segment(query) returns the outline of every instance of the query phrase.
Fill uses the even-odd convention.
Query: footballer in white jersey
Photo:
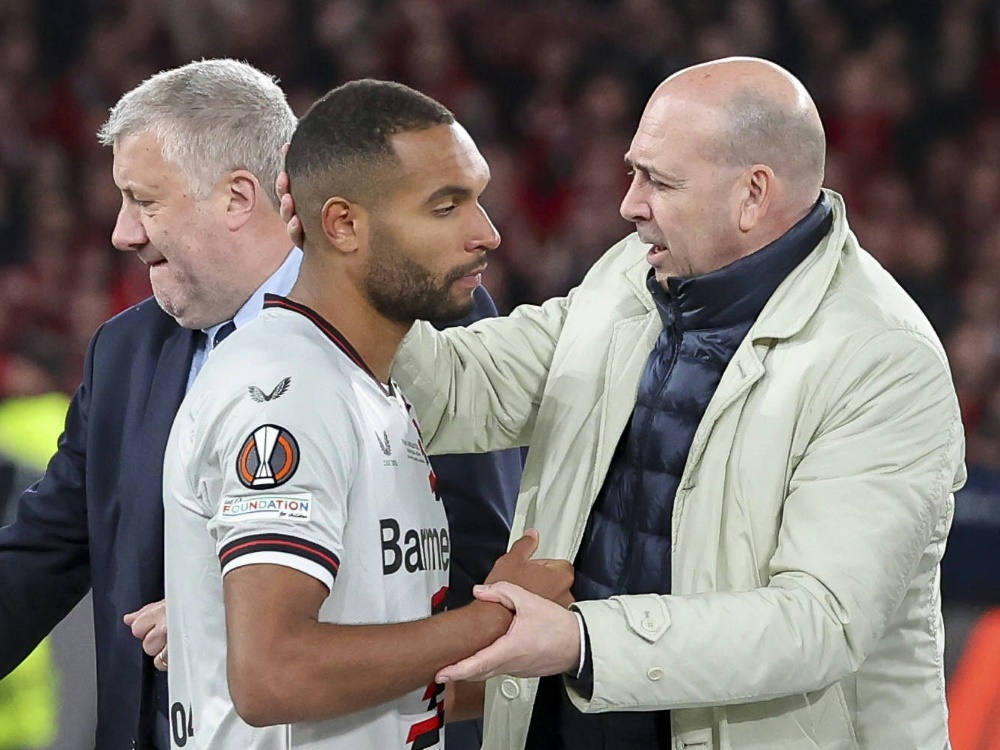
[[[222,577],[237,567],[260,563],[288,566],[318,579],[330,592],[318,615],[321,621],[344,624],[393,623],[422,619],[443,608],[450,558],[450,541],[446,518],[413,413],[396,386],[379,382],[350,344],[313,310],[280,297],[268,296],[261,316],[236,332],[211,357],[182,404],[169,439],[164,467],[165,567],[170,653],[169,686],[172,747],[190,750],[299,750],[420,750],[443,747],[443,689],[434,683],[383,705],[325,721],[253,728],[236,713],[227,684],[227,641]]]

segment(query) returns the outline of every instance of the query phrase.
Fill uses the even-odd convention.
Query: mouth
[[[145,258],[140,255],[139,258],[147,267],[152,268],[158,267],[166,264],[167,260],[161,256],[157,258]]]
[[[458,283],[464,285],[473,287],[481,285],[482,281],[481,276],[486,269],[488,264],[482,264],[471,271],[455,279],[453,283]]]
[[[652,245],[647,252],[647,259],[651,261],[657,258],[663,254],[667,252],[667,248],[662,245]]]

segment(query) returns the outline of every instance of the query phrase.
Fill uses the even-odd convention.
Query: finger
[[[153,607],[160,603],[158,602],[157,602],[147,604],[140,608],[123,616],[123,620],[126,625],[130,626],[134,623],[136,619],[148,612]]]
[[[290,143],[286,143],[281,147],[281,151],[283,158],[287,158],[287,155],[290,148]]]
[[[495,675],[494,665],[502,664],[505,654],[504,643],[505,637],[501,637],[497,641],[469,657],[442,669],[435,676],[436,682],[444,684],[449,682],[465,680],[480,681],[485,680]]]
[[[140,611],[131,623],[130,629],[134,637],[141,640],[146,638],[148,634],[155,626],[156,622],[155,618],[148,616],[146,612]]]
[[[294,202],[290,194],[287,192],[282,193],[279,188],[280,202],[279,212],[282,220],[287,223],[294,218]]]
[[[479,600],[501,604],[509,610],[516,612],[516,603],[510,591],[506,590],[508,588],[521,588],[506,582],[498,582],[497,584],[481,585],[473,587],[473,594]]]
[[[147,654],[151,656],[164,650],[167,645],[167,635],[165,629],[157,628],[153,628],[150,632],[143,640],[143,649]]]
[[[534,529],[526,529],[524,535],[513,544],[508,553],[520,557],[527,562],[538,548],[538,532]]]
[[[473,656],[441,670],[435,675],[435,681],[440,684],[446,684],[451,682],[464,681],[480,681],[488,679],[493,676],[492,674],[481,672],[482,668],[477,658]]]
[[[153,659],[153,663],[155,668],[160,671],[167,671],[168,668],[166,648],[156,654]]]
[[[575,571],[572,566],[568,561],[561,559],[536,559],[531,562],[541,565],[555,573],[561,574],[567,576],[571,581]]]
[[[277,195],[282,199],[289,191],[289,178],[287,172],[284,171],[279,173],[275,181],[275,187]]]

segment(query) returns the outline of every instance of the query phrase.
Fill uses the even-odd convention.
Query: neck
[[[316,263],[311,263],[307,253],[298,279],[288,295],[290,299],[313,309],[346,337],[378,379],[384,383],[388,382],[392,361],[403,338],[410,328],[410,324],[396,322],[388,319],[376,311],[344,274],[330,273],[328,269],[318,268]]]
[[[293,246],[285,228],[278,215],[272,212],[266,217],[260,217],[246,225],[247,231],[240,236],[250,239],[242,254],[246,264],[253,266],[253,277],[257,280],[247,296],[259,287],[261,283],[275,273],[286,259]]]

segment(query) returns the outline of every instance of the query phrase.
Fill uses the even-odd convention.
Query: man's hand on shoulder
[[[290,179],[287,171],[281,171],[276,179],[275,188],[280,201],[280,216],[287,225],[286,229],[289,237],[295,245],[301,248],[304,242],[305,236],[304,230],[300,219],[295,212],[294,200],[290,191]],[[287,157],[289,144],[285,144],[282,148],[283,157]]]

